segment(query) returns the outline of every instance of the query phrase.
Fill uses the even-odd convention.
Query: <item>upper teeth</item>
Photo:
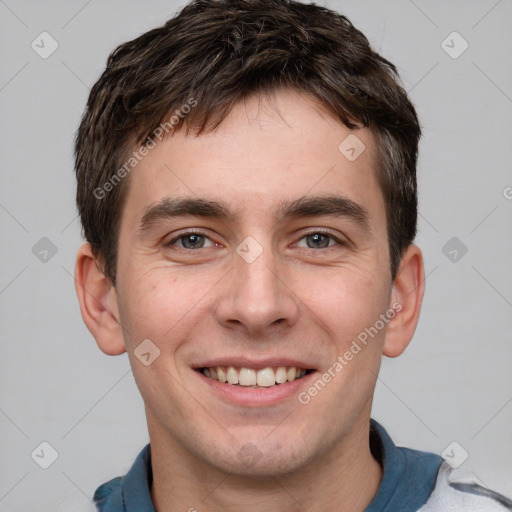
[[[269,387],[274,385],[292,381],[305,375],[307,370],[294,367],[279,367],[275,368],[269,367],[257,371],[250,368],[236,368],[232,366],[224,367],[218,366],[202,369],[202,373],[206,376],[220,381],[235,385]]]

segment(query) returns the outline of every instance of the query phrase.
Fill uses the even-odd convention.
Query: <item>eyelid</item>
[[[308,228],[308,231],[302,232],[299,237],[297,241],[294,245],[304,238],[316,234],[325,235],[336,241],[338,245],[342,246],[346,246],[350,243],[348,239],[342,237],[336,232],[328,228]],[[331,246],[323,249],[335,248]]]
[[[220,243],[214,242],[205,230],[198,228],[186,228],[181,232],[173,236],[173,238],[167,242],[164,242],[163,245],[165,247],[172,246],[176,242],[187,235],[194,234],[200,235],[211,240],[214,245],[217,246],[221,245]],[[187,249],[183,249],[183,250],[191,251]]]
[[[296,245],[299,241],[308,236],[316,234],[326,235],[333,239],[338,245],[345,246],[351,243],[347,240],[345,240],[332,230],[328,228],[306,228],[309,230],[301,232],[298,239],[293,245]],[[216,246],[221,246],[223,245],[213,241],[206,231],[199,228],[187,228],[173,237],[170,241],[163,243],[164,247],[169,247],[182,238],[190,234],[197,234],[209,239]],[[179,248],[183,250],[191,252],[195,250],[191,249]],[[332,248],[333,246],[322,249]],[[318,250],[317,248],[312,250]]]

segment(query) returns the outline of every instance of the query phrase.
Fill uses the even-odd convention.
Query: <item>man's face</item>
[[[276,475],[304,467],[319,455],[334,454],[368,419],[386,328],[382,329],[349,361],[315,394],[307,392],[350,348],[357,336],[371,326],[390,308],[392,292],[384,200],[375,176],[374,143],[366,128],[355,132],[366,148],[355,161],[349,147],[344,155],[337,146],[353,132],[315,106],[306,96],[290,91],[279,91],[274,98],[279,112],[264,98],[253,97],[235,107],[215,132],[196,137],[180,131],[152,150],[133,171],[122,216],[119,241],[116,296],[126,346],[137,382],[145,403],[151,440],[174,445],[176,453],[224,470],[245,474]],[[223,383],[201,374],[200,368],[214,366],[245,368],[241,373],[249,379],[264,367],[297,367],[315,371],[295,381],[257,388]],[[143,216],[165,200],[187,199],[223,203],[228,216],[166,215],[163,207]],[[282,215],[284,209],[314,196],[343,198],[335,213],[311,210]],[[161,354],[147,366],[133,354],[143,340],[151,340],[143,360],[154,357],[156,345]]]

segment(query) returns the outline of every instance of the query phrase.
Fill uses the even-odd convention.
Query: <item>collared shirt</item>
[[[370,447],[373,455],[383,467],[383,475],[377,494],[365,512],[429,512],[468,511],[497,512],[512,511],[512,501],[499,494],[480,486],[466,476],[454,471],[439,455],[396,446],[382,426],[371,419],[370,430]],[[147,444],[137,457],[131,468],[124,477],[117,477],[102,485],[96,491],[93,499],[99,512],[156,512],[151,499],[150,490],[153,478],[152,473],[150,444]]]

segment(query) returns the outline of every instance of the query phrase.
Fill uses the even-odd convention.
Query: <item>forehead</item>
[[[365,208],[371,217],[382,214],[384,206],[375,171],[375,148],[373,136],[368,129],[350,130],[303,93],[284,89],[271,97],[253,96],[235,106],[215,130],[198,136],[180,130],[152,148],[131,173],[123,218],[133,224],[140,221],[149,208],[172,196],[203,198],[222,203],[229,207],[233,219],[241,220],[244,214],[259,217],[265,215],[277,217],[282,211],[283,202],[291,202],[305,196],[340,195]]]

